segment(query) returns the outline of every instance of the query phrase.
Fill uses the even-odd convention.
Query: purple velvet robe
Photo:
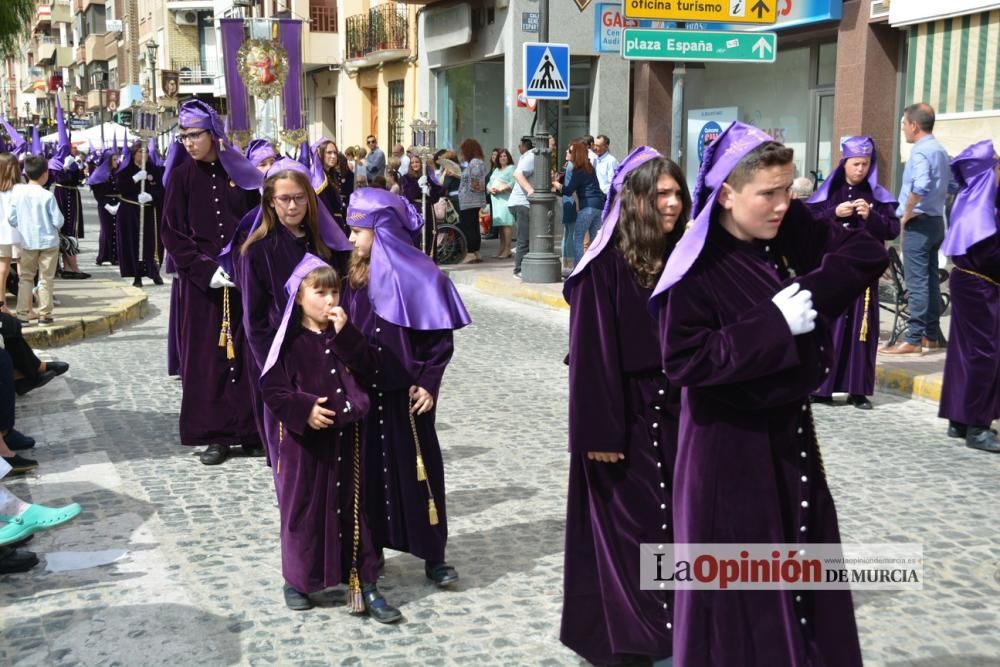
[[[74,167],[60,172],[49,172],[53,179],[52,192],[64,217],[64,223],[60,233],[65,236],[79,238],[84,238],[83,215],[82,201],[79,186],[83,184],[84,180],[83,172]]]
[[[180,435],[182,445],[228,445],[260,443],[253,415],[249,383],[257,381],[246,372],[246,355],[250,354],[243,329],[241,300],[235,289],[228,288],[232,338],[236,359],[228,360],[225,346],[219,347],[225,289],[210,288],[210,282],[218,267],[216,258],[249,208],[249,193],[230,180],[220,162],[208,163],[190,159],[172,172],[166,192],[161,240],[178,268],[172,292],[177,308],[174,324],[178,336],[179,366],[183,389],[180,417]]]
[[[353,450],[356,436],[360,450],[364,445],[363,420],[369,409],[369,397],[359,383],[372,368],[374,353],[365,337],[349,323],[338,335],[330,325],[327,332],[312,332],[292,323],[277,364],[264,377],[261,389],[267,407],[266,418],[281,524],[282,569],[285,581],[299,592],[311,593],[348,582],[353,550],[355,477]],[[377,582],[377,557],[361,504],[359,512],[358,571],[363,583]],[[327,396],[325,407],[336,412],[335,424],[325,429],[312,429],[307,422],[316,399]],[[357,481],[363,484],[364,477],[359,460]]]
[[[834,359],[830,373],[813,393],[818,396],[828,397],[835,392],[846,392],[850,394],[869,396],[874,394],[876,359],[879,342],[879,322],[878,279],[875,279],[853,305],[832,324]],[[807,205],[814,217],[852,229],[863,229],[878,240],[884,242],[895,239],[900,231],[900,224],[893,205],[875,201],[867,180],[855,187],[845,183],[830,193],[826,201]],[[835,209],[840,203],[863,198],[872,204],[867,221],[855,214],[847,218],[836,218]],[[862,341],[862,323],[867,319],[868,324]]]
[[[417,244],[419,248],[419,236],[422,232],[425,252],[430,256],[434,257],[434,223],[433,206],[444,194],[444,189],[429,180],[429,191],[425,202],[419,184],[419,178],[413,177],[408,173],[400,177],[400,195],[412,204],[422,216],[426,223],[421,232],[417,232]]]
[[[114,175],[111,175],[106,182],[89,186],[97,202],[97,211],[100,225],[98,250],[96,259],[96,263],[100,265],[106,262],[116,266],[118,260],[116,230],[116,217],[107,211],[104,206],[109,204],[113,206],[119,204],[119,196]]]
[[[337,188],[329,182],[317,195],[318,200],[321,205],[325,205],[328,211],[334,219],[337,224],[348,238],[350,235],[350,230],[345,221],[345,208],[340,194]],[[331,171],[330,179],[334,177]]]
[[[683,390],[674,485],[674,531],[676,543],[840,543],[835,507],[825,477],[807,396],[829,374],[833,356],[830,325],[888,265],[885,247],[871,235],[813,219],[800,201],[793,201],[777,236],[769,241],[741,242],[721,228],[715,212],[702,253],[684,277],[672,287],[660,315],[660,337],[667,377]],[[775,665],[848,667],[862,662],[850,591],[677,591],[675,600],[674,657],[677,665],[771,666]],[[787,284],[793,271],[802,288],[811,290],[818,317],[815,331],[795,337],[771,298]]]
[[[591,262],[571,295],[569,423],[570,465],[564,575],[564,597],[560,640],[591,663],[615,664],[646,656],[657,659],[672,655],[672,638],[666,624],[673,621],[673,593],[640,590],[639,544],[672,542],[671,485],[676,447],[680,396],[663,375],[656,322],[645,309],[652,290],[640,286],[619,251],[611,246]],[[625,460],[612,464],[587,460],[587,452],[619,451],[625,454]]]
[[[956,268],[950,274],[949,282],[951,301],[951,325],[945,364],[939,411],[939,416],[962,424],[985,428],[1000,416],[1000,297],[1000,232],[971,246],[965,254],[951,258]]]
[[[143,205],[139,204],[137,200],[140,193],[140,184],[133,181],[133,176],[140,170],[136,164],[130,163],[114,176],[115,184],[120,196],[120,204],[115,220],[116,235],[120,276],[125,277],[142,277],[155,278],[159,276],[159,266],[162,260],[162,249],[160,245],[159,230],[163,198],[163,190],[159,179],[160,171],[151,165],[147,165],[146,192],[153,197],[153,202]],[[139,241],[140,209],[144,209],[142,248],[140,257]]]
[[[370,387],[372,406],[366,426],[365,500],[375,545],[410,553],[431,562],[444,562],[447,537],[447,520],[443,458],[434,423],[439,391],[444,372],[453,352],[453,335],[451,330],[423,331],[400,327],[386,321],[375,313],[366,288],[353,289],[347,280],[340,300],[351,320],[375,345],[377,364]],[[435,397],[435,409],[414,418],[423,459],[439,516],[439,524],[430,526],[428,516],[428,495],[426,482],[417,482],[415,466],[416,454],[409,415],[409,389],[413,384],[422,387]]]

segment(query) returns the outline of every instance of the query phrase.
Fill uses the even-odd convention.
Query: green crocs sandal
[[[17,516],[13,516],[0,514],[0,522],[6,522],[5,526],[0,529],[0,547],[23,539],[35,533],[55,527],[71,520],[81,512],[80,504],[74,503],[60,508],[53,508],[35,504],[30,505],[26,510]]]

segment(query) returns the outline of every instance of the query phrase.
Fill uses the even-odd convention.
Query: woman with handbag
[[[504,259],[512,257],[511,245],[513,217],[508,208],[507,204],[514,182],[514,165],[512,157],[507,149],[499,149],[498,166],[493,172],[488,184],[487,189],[491,197],[492,207],[491,227],[497,231],[500,242],[500,249],[495,258]]]
[[[375,345],[377,360],[370,389],[372,408],[366,424],[367,430],[364,484],[369,523],[376,546],[407,552],[424,560],[426,577],[441,587],[458,580],[457,571],[446,563],[447,521],[443,459],[435,428],[435,410],[443,375],[453,352],[453,331],[471,322],[455,286],[412,242],[412,235],[423,223],[416,211],[403,198],[373,187],[356,191],[348,210],[354,248],[341,301],[355,326]]]
[[[459,150],[462,163],[462,171],[458,194],[459,202],[459,226],[466,237],[468,255],[462,263],[481,263],[480,251],[482,236],[479,226],[479,213],[481,208],[486,205],[486,171],[482,147],[476,139],[469,138],[462,142]]]

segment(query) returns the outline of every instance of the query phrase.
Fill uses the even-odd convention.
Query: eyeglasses
[[[197,131],[191,132],[184,134],[178,134],[176,137],[179,142],[183,143],[194,142],[198,140],[201,136],[207,132],[207,130],[201,130]]]
[[[293,201],[296,206],[302,206],[306,204],[308,200],[308,196],[304,192],[296,195],[282,195],[274,196],[273,200],[285,207],[289,206]]]
[[[376,144],[378,140],[372,139],[366,141],[368,145]]]

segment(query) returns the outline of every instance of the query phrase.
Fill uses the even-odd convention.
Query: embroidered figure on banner
[[[249,93],[255,97],[265,100],[280,95],[287,79],[288,67],[288,55],[284,47],[275,40],[250,39],[243,42],[237,53],[237,59],[240,75]]]

